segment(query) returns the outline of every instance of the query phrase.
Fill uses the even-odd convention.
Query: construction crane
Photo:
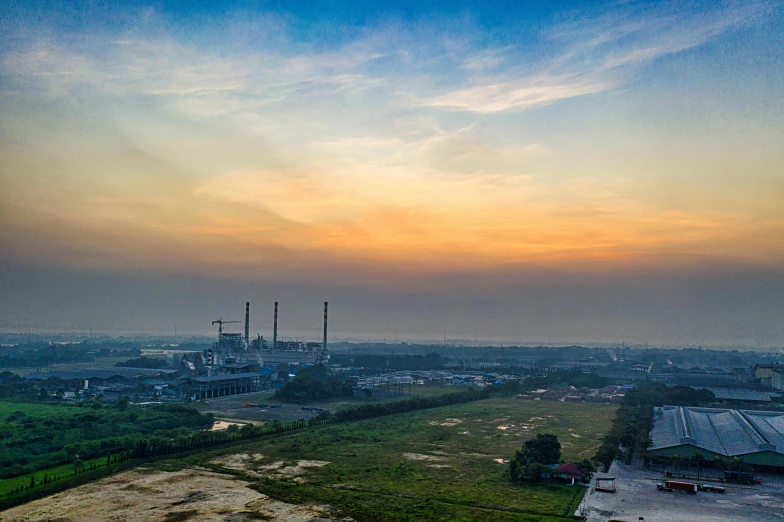
[[[235,323],[239,323],[242,321],[234,320],[223,320],[222,317],[217,320],[212,321],[212,325],[218,324],[219,326],[219,338],[223,331],[223,325],[226,324]]]

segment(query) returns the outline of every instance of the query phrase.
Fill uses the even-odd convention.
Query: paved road
[[[611,519],[632,522],[638,522],[642,516],[645,522],[763,522],[784,521],[784,488],[779,477],[771,477],[771,481],[755,487],[728,485],[726,494],[702,492],[692,495],[681,492],[660,492],[656,490],[656,483],[662,481],[661,475],[636,465],[629,466],[615,462],[607,473],[598,473],[598,477],[616,477],[617,493],[595,492],[593,485],[587,492],[581,508],[588,522],[606,522]]]

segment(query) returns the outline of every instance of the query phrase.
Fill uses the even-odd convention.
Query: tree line
[[[654,407],[666,404],[676,406],[700,406],[715,400],[713,393],[708,390],[698,390],[685,386],[668,387],[661,383],[641,382],[632,389],[627,391],[608,432],[595,456],[591,459],[608,469],[613,460],[621,456],[621,447],[625,448],[624,457],[626,462],[630,463],[635,451],[639,449],[644,451],[651,445],[650,434],[654,420]]]

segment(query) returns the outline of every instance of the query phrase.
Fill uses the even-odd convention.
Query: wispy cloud
[[[556,26],[544,35],[549,45],[554,45],[557,50],[553,57],[528,63],[515,63],[513,49],[467,60],[467,69],[475,74],[466,78],[468,86],[424,100],[423,105],[479,113],[491,113],[512,110],[523,110],[547,105],[566,99],[605,91],[621,85],[636,71],[660,57],[684,51],[702,45],[712,38],[732,28],[759,18],[765,12],[766,4],[760,0],[726,5],[705,13],[700,12],[697,5],[686,3],[676,14],[669,9],[641,5],[635,2],[623,3],[611,12],[596,16],[576,14],[576,20]],[[505,54],[508,58],[506,70],[489,77],[483,75],[485,62],[495,68]]]
[[[535,78],[487,83],[451,92],[424,102],[425,106],[439,107],[483,113],[491,113],[515,109],[521,110],[548,105],[557,101],[607,90],[612,84],[587,78],[573,77],[554,77],[545,75]]]

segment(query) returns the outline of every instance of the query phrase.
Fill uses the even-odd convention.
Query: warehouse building
[[[195,389],[195,393],[197,400],[201,400],[257,392],[261,390],[261,380],[262,376],[257,372],[248,372],[244,373],[220,373],[198,377],[191,379],[192,385]]]
[[[709,460],[717,456],[727,459],[737,457],[752,465],[784,468],[784,412],[756,411],[728,409],[665,406],[654,408],[654,426],[651,432],[652,445],[647,449],[654,455],[665,457],[677,455],[685,459],[699,453]]]

